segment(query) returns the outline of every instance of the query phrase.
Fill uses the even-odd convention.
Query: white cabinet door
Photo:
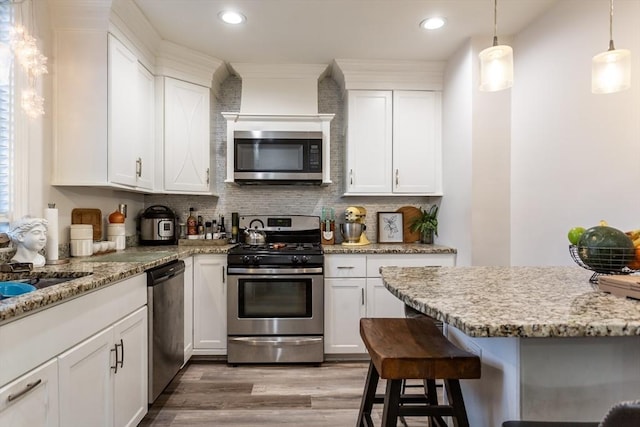
[[[392,91],[361,91],[348,91],[347,98],[347,116],[348,120],[345,169],[346,193],[354,194],[359,193],[371,194],[391,192],[392,150]]]
[[[441,92],[419,91],[393,91],[393,193],[422,194],[433,194],[441,192],[441,151],[440,147],[441,133]]]
[[[25,426],[58,427],[58,372],[57,359],[53,359],[19,378],[0,389],[0,426]]]
[[[193,270],[193,257],[184,258],[185,265],[184,280],[184,362],[186,365],[193,353],[193,286],[194,281]]]
[[[367,302],[367,317],[404,317],[404,303],[392,294],[389,290],[385,288],[381,278],[367,278],[367,286],[366,290]]]
[[[194,353],[201,354],[225,354],[227,342],[226,311],[226,255],[195,255],[194,261]]]
[[[87,426],[98,427],[111,427],[113,423],[112,377],[113,373],[111,367],[115,365],[115,355],[113,343],[113,328],[108,328],[65,352],[58,357],[59,377],[60,425],[67,427],[83,427]]]
[[[115,344],[118,348],[117,369],[113,375],[114,426],[119,427],[135,427],[143,418],[147,411],[148,403],[147,395],[148,383],[148,355],[147,351],[148,341],[147,336],[148,332],[147,323],[148,318],[146,305],[120,321],[113,326],[113,335]]]
[[[171,78],[165,76],[164,83],[164,101],[165,105],[164,124],[164,191],[203,192],[210,192],[210,104],[210,92],[208,88]]]
[[[137,67],[137,84],[138,96],[136,121],[137,131],[136,152],[133,160],[136,167],[136,186],[143,189],[154,190],[155,162],[155,122],[154,118],[155,104],[155,82],[154,77],[143,65],[138,62]]]
[[[108,133],[109,155],[108,161],[109,181],[116,184],[135,186],[137,179],[136,172],[137,136],[138,98],[138,62],[135,55],[113,36],[109,35],[108,42],[108,86],[109,90],[108,101],[108,121],[109,129]]]
[[[360,318],[366,316],[366,298],[365,293],[366,279],[362,278],[338,279],[325,278],[325,353],[365,353],[366,351],[359,334],[359,324]]]

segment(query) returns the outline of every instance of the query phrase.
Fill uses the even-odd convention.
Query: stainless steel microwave
[[[241,184],[321,184],[323,176],[323,153],[322,132],[288,131],[234,131],[234,181]]]

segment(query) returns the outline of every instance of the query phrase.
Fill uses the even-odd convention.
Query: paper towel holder
[[[46,256],[45,257],[45,265],[57,265],[66,264],[70,262],[70,258],[54,259],[48,259],[48,255]],[[55,203],[48,203],[48,208],[51,209],[55,209],[56,206]],[[57,226],[56,228],[56,233],[57,231]],[[57,214],[56,212],[56,216],[57,218]],[[56,240],[57,242],[57,238],[56,236]]]

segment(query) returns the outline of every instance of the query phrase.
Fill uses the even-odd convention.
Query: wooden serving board
[[[403,243],[412,243],[416,242],[420,240],[420,232],[413,232],[410,230],[410,226],[416,218],[421,215],[420,209],[412,206],[405,206],[398,209],[397,212],[403,212]]]
[[[102,215],[100,209],[76,208],[71,211],[71,224],[89,224],[93,226],[93,241],[102,241]]]

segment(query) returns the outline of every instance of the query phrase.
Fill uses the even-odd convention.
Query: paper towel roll
[[[44,217],[48,222],[47,230],[46,253],[46,261],[53,261],[58,260],[59,256],[58,250],[59,242],[58,219],[58,208],[46,208],[44,212]]]

